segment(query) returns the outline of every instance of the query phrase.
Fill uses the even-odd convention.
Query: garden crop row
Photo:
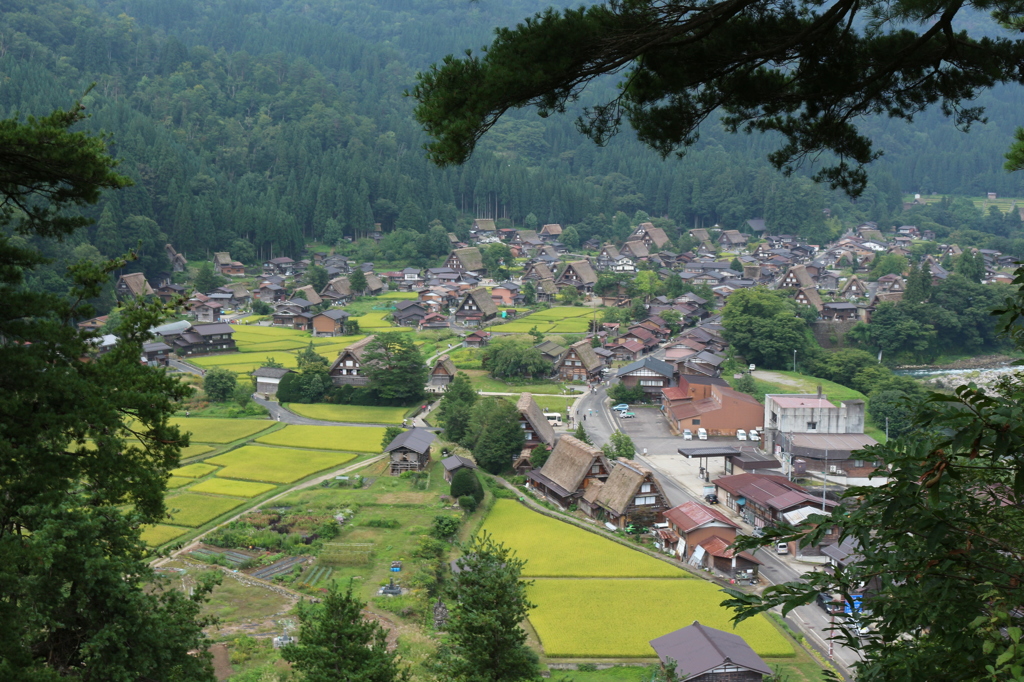
[[[667,563],[613,542],[598,535],[529,510],[514,500],[498,499],[484,522],[483,529],[493,535],[496,540],[515,550],[519,558],[528,560],[522,575],[529,577],[656,577],[687,578],[691,575]]]
[[[212,458],[208,461],[223,467],[217,477],[283,484],[292,483],[317,472],[343,464],[355,458],[356,454],[281,448],[275,448],[255,446],[246,446]]]
[[[529,598],[538,605],[528,616],[548,656],[596,657],[649,657],[653,655],[648,641],[698,621],[704,625],[740,635],[761,657],[786,657],[795,655],[792,646],[773,624],[763,615],[744,621],[733,628],[731,611],[719,605],[727,597],[717,586],[702,580],[639,580],[617,579],[594,580],[540,579],[529,588]]]
[[[317,449],[338,450],[377,453],[382,450],[382,439],[386,429],[382,427],[326,426],[290,425],[255,439],[259,443]]]

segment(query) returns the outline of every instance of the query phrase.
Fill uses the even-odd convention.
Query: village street
[[[675,506],[691,500],[703,503],[703,483],[699,476],[700,463],[696,460],[688,460],[676,451],[685,444],[693,446],[719,444],[736,444],[732,438],[714,438],[707,441],[686,441],[670,433],[666,422],[657,408],[634,408],[635,418],[623,419],[613,414],[606,392],[604,383],[596,391],[588,393],[579,401],[574,418],[583,423],[590,438],[599,447],[608,441],[613,431],[617,428],[628,434],[636,445],[637,461],[653,471],[670,504]],[[830,621],[826,613],[815,604],[798,607],[787,615],[786,621],[794,630],[802,632],[819,653],[828,658],[830,649],[829,635]],[[818,565],[797,560],[790,556],[783,558],[762,549],[754,556],[763,563],[760,572],[763,581],[774,584],[799,580],[804,572],[819,570]],[[832,660],[844,677],[851,679],[850,668],[860,657],[855,651],[835,643],[832,647]],[[722,459],[710,459],[708,465],[710,480],[725,475]],[[751,533],[753,528],[721,504],[719,508],[741,526],[741,532]],[[609,385],[616,380],[609,374]]]

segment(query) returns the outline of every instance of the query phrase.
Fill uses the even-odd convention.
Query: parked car
[[[628,404],[619,404],[612,407],[611,409],[619,411],[624,411],[628,410],[629,406]]]
[[[817,605],[827,613],[834,614],[840,614],[844,613],[844,604],[834,600],[832,595],[823,592],[817,594],[816,601]]]
[[[705,501],[710,505],[718,504],[719,502],[717,495],[713,493],[710,493],[704,496]]]
[[[760,434],[755,430],[753,429],[748,432],[748,436],[749,440],[757,442],[761,441],[760,440]]]
[[[620,411],[620,418],[635,418],[635,413],[631,412],[624,411]]]
[[[708,438],[706,429],[700,427],[697,431],[698,439],[701,440],[707,440],[707,437]]]
[[[789,547],[788,543],[784,542],[777,542],[776,545],[776,553],[779,555],[789,555]]]
[[[689,429],[684,429],[683,432],[683,439],[686,440],[693,440],[693,435],[691,430]]]
[[[746,441],[747,439],[747,434],[745,430],[743,429],[738,429],[736,433],[737,439],[741,441]]]

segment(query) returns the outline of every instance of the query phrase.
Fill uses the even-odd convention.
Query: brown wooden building
[[[383,451],[390,456],[390,475],[396,476],[408,471],[424,471],[430,463],[430,455],[431,445],[436,438],[436,434],[428,429],[420,428],[413,428],[397,436]]]
[[[345,348],[338,356],[330,368],[329,373],[333,383],[337,386],[348,384],[356,386],[365,386],[369,381],[368,377],[363,373],[361,366],[361,359],[367,346],[375,337],[371,335]]]
[[[606,481],[612,468],[601,450],[585,443],[569,435],[562,435],[548,459],[540,470],[533,470],[528,473],[528,482],[532,489],[564,508],[574,503],[582,497],[588,487],[595,483]]]
[[[662,521],[663,512],[668,508],[667,499],[651,471],[634,463],[617,460],[606,482],[596,481],[586,491],[580,503],[580,508],[586,513],[596,519],[613,525],[620,529],[626,528],[637,514],[642,513],[649,518],[650,523]]]

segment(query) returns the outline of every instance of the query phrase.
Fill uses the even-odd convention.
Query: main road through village
[[[636,418],[625,420],[613,415],[605,389],[617,380],[610,374],[609,382],[586,394],[576,404],[576,412],[570,417],[582,422],[592,441],[599,446],[607,442],[617,428],[628,434],[634,442],[640,462],[651,469],[664,490],[670,504],[674,506],[689,501],[703,502],[701,495],[703,483],[699,478],[698,465],[677,454],[677,449],[685,442],[679,437],[672,435],[659,410],[644,408],[635,409]],[[829,639],[831,623],[824,611],[815,604],[796,608],[787,615],[787,623],[794,629],[803,633],[808,641],[825,657],[831,656],[832,663],[847,679],[851,679],[851,665],[859,659],[858,653],[835,642],[831,647]],[[818,564],[799,562],[791,557],[784,558],[761,549],[755,556],[762,562],[761,579],[772,584],[800,580],[803,573],[818,569]],[[728,514],[748,533],[753,528],[723,506],[719,509]],[[711,478],[725,475],[721,462],[709,465]],[[661,350],[651,354],[662,360],[665,351]]]

